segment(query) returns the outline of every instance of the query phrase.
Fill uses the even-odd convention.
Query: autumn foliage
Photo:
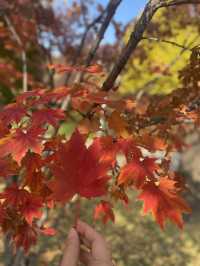
[[[105,223],[109,219],[114,220],[114,202],[118,200],[125,204],[130,204],[126,192],[133,189],[139,192],[138,199],[144,202],[144,214],[151,212],[162,229],[167,219],[175,223],[178,227],[183,228],[182,214],[191,212],[190,208],[180,195],[181,191],[185,189],[184,183],[178,174],[170,170],[170,152],[181,148],[178,132],[186,130],[180,121],[190,118],[191,112],[182,111],[183,103],[172,102],[176,97],[172,94],[159,101],[159,105],[171,104],[169,114],[162,114],[166,109],[155,110],[154,103],[150,102],[147,110],[143,110],[133,98],[117,98],[113,92],[105,93],[100,91],[92,85],[81,84],[77,88],[62,87],[51,90],[37,89],[20,94],[15,102],[4,107],[0,114],[1,120],[0,160],[1,174],[8,183],[12,176],[18,176],[17,182],[8,185],[0,195],[1,199],[1,224],[3,232],[10,232],[17,246],[23,245],[26,251],[35,242],[39,233],[52,234],[53,229],[37,226],[37,220],[41,218],[44,207],[53,208],[57,202],[68,203],[75,195],[89,199],[99,198],[99,204],[95,207],[94,218],[102,218]],[[82,113],[83,117],[71,137],[67,140],[64,135],[59,135],[58,130],[60,123],[68,120],[68,112],[61,109],[61,104],[66,97],[70,97],[72,107],[75,112]],[[162,115],[166,119],[165,123],[159,122],[154,125],[150,122],[154,119],[155,111],[157,116]],[[164,154],[163,158],[156,158],[154,151],[160,151]],[[62,68],[68,71],[75,70],[68,67]],[[145,128],[139,127],[147,123]],[[95,69],[99,72],[99,68],[89,67]],[[95,129],[91,126],[95,122]]]
[[[4,106],[0,113],[0,172],[3,188],[0,194],[0,222],[3,233],[10,233],[13,241],[17,247],[23,246],[26,252],[35,243],[40,234],[54,235],[54,229],[38,223],[43,214],[43,210],[47,208],[55,208],[58,203],[66,204],[76,197],[92,200],[96,198],[98,202],[94,209],[94,219],[102,219],[105,224],[109,220],[114,221],[114,214],[115,202],[120,201],[124,206],[134,203],[129,202],[128,193],[134,190],[138,193],[137,200],[143,201],[143,214],[151,213],[160,227],[164,228],[167,219],[176,224],[179,228],[183,228],[183,214],[192,212],[190,207],[180,194],[186,189],[185,180],[171,168],[171,158],[174,151],[181,151],[187,146],[183,140],[187,133],[199,126],[199,77],[196,73],[199,62],[199,48],[194,47],[189,65],[179,74],[182,87],[165,96],[151,96],[144,93],[140,98],[133,96],[123,96],[118,93],[116,88],[104,91],[99,81],[104,75],[104,67],[97,64],[86,66],[47,64],[48,71],[62,74],[74,72],[84,74],[86,78],[76,83],[51,89],[38,82],[27,84],[31,89],[18,94],[13,102]],[[80,117],[71,136],[59,133],[60,126],[68,121],[72,114]],[[11,67],[2,65],[0,67],[4,71],[6,67],[12,71]],[[26,41],[27,36],[21,36]]]

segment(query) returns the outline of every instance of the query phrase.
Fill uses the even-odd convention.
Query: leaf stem
[[[74,223],[75,227],[76,227],[78,219],[80,218],[81,203],[81,199],[79,195],[78,194],[77,199],[75,205],[75,216],[74,220],[75,218]]]

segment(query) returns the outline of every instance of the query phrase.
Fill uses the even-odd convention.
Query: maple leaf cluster
[[[198,115],[190,116],[191,112],[187,110],[189,102],[184,98],[177,100],[177,92],[158,100],[145,95],[138,101],[131,96],[123,98],[113,91],[106,92],[99,90],[98,86],[92,82],[87,81],[71,87],[64,86],[50,90],[40,89],[25,92],[17,96],[15,102],[5,106],[0,113],[0,164],[1,176],[7,185],[0,194],[0,222],[3,233],[11,233],[13,240],[17,247],[22,246],[27,252],[31,245],[36,243],[39,234],[54,235],[54,230],[39,223],[45,208],[54,208],[56,203],[69,203],[77,195],[81,198],[91,199],[97,198],[99,202],[94,209],[94,219],[102,219],[104,223],[115,220],[114,213],[114,202],[119,201],[125,205],[129,205],[128,193],[134,190],[138,191],[137,199],[142,201],[144,214],[151,212],[159,226],[164,229],[166,220],[170,220],[180,228],[184,227],[182,213],[188,213],[192,210],[181,196],[181,192],[185,189],[184,180],[175,172],[171,170],[171,152],[178,150],[182,150],[185,145],[181,138],[188,131],[183,122],[189,119],[195,125],[199,123]],[[82,117],[76,121],[76,127],[70,138],[59,134],[60,124],[68,122],[71,110]],[[84,71],[88,75],[101,73],[102,67],[95,65],[88,68],[56,65],[49,68],[59,72]],[[63,111],[62,102],[69,98],[70,106]],[[159,157],[154,153],[159,152]]]

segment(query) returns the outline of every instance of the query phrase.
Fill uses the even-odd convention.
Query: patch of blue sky
[[[122,0],[122,1],[116,13],[114,18],[119,22],[125,24],[129,22],[138,15],[140,14],[140,13],[143,9],[147,1],[148,0]],[[74,0],[54,0],[54,5],[55,9],[64,12],[68,6],[70,6],[73,1]],[[103,43],[112,43],[115,41],[114,30],[112,26],[109,26],[104,37]],[[107,0],[96,0],[97,5],[99,3],[105,6],[107,5],[109,1]],[[91,13],[95,13],[95,10],[90,10]]]

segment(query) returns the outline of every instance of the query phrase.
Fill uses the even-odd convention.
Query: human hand
[[[60,266],[76,266],[78,265],[80,250],[80,241],[79,236],[77,232],[74,228],[70,228],[72,229],[69,231],[67,239],[65,245],[62,261]]]
[[[90,226],[82,221],[78,221],[77,224],[76,229],[71,229],[68,236],[67,242],[65,247],[64,254],[61,264],[61,266],[77,266],[79,260],[85,264],[83,265],[90,266],[113,266],[112,262],[110,249],[107,244],[104,238],[98,233]],[[81,248],[81,241],[88,250]]]
[[[81,221],[78,221],[77,224],[76,228],[80,236],[80,238],[83,243],[89,250],[90,251],[81,250],[80,252],[80,256],[81,260],[85,265],[90,266],[112,266],[112,260],[111,255],[110,248],[106,242],[102,235],[95,231],[92,227],[85,223]]]

